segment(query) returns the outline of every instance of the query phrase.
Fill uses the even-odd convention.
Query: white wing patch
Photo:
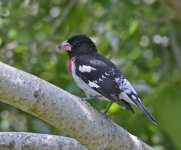
[[[107,76],[111,75],[105,72],[105,75]]]
[[[103,81],[103,79],[101,78],[99,78],[99,82]]]
[[[105,79],[106,78],[103,74],[102,77],[102,79]]]
[[[96,69],[90,66],[82,65],[83,66],[79,66],[79,71],[83,73],[86,72],[91,72],[92,70],[96,70]]]
[[[100,88],[100,86],[95,83],[97,82],[93,82],[89,81],[88,85],[93,88]]]

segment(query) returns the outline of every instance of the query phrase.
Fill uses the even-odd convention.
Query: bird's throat
[[[67,63],[67,67],[68,71],[72,76],[72,64],[74,61],[76,56],[72,57]]]

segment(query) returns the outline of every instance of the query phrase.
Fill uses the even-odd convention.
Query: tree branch
[[[7,65],[0,63],[0,98],[3,102],[11,105],[29,113],[40,118],[56,127],[62,131],[66,134],[76,139],[87,148],[96,150],[101,149],[101,150],[106,149],[118,150],[122,149],[127,150],[154,150],[139,139],[129,133],[124,129],[112,122],[109,118],[93,109],[89,104],[83,101],[77,97],[47,82],[37,77],[24,72]]]
[[[59,136],[42,134],[33,133],[17,132],[0,132],[0,149],[9,150],[16,149],[33,149],[44,150],[42,149],[51,150],[58,150],[62,149],[67,150],[76,150],[74,149],[82,150],[86,150],[88,149],[82,146],[82,145],[72,138]]]
[[[172,10],[176,15],[179,19],[180,18],[181,10],[181,0],[161,0],[161,2],[165,4],[172,9]]]
[[[51,30],[52,28],[51,34],[53,35],[61,25],[63,21],[64,21],[66,17],[70,12],[74,6],[77,2],[77,0],[71,0],[65,8],[63,12],[60,16],[60,17],[57,18],[52,26]]]
[[[173,26],[169,20],[166,20],[166,23],[168,27],[170,34],[170,43],[175,59],[177,64],[179,68],[180,70],[181,68],[181,58],[180,60],[181,56],[181,49],[178,43],[176,33]]]

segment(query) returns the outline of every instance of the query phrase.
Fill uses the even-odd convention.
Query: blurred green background
[[[37,1],[35,0],[0,0],[0,61],[18,68],[35,75],[56,85],[76,95],[83,97],[85,96],[81,90],[77,88],[66,69],[67,54],[56,47],[58,43],[65,40],[72,35],[79,34],[85,34],[91,37],[95,42],[100,53],[113,61],[120,68],[139,94],[143,102],[149,109],[157,119],[161,127],[156,127],[145,117],[141,111],[135,108],[136,114],[134,115],[122,109],[116,103],[112,106],[108,114],[116,123],[125,128],[131,133],[139,137],[146,142],[159,150],[177,150],[181,149],[181,112],[181,29],[180,16],[163,0],[162,2],[154,0],[96,0],[54,0],[50,1],[42,0]],[[0,103],[0,131],[24,131],[53,134],[64,134],[60,131],[48,124],[32,116],[5,104]],[[92,100],[91,105],[99,111],[103,111],[109,103]]]

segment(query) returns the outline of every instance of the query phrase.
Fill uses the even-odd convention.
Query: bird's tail
[[[130,104],[122,99],[115,102],[118,103],[120,105],[121,105],[122,108],[126,109],[134,114],[135,113],[133,108],[132,108]]]
[[[142,101],[134,101],[134,102],[144,113],[149,119],[150,121],[151,119],[151,122],[158,126],[159,126],[158,122],[157,121],[153,115],[151,115],[151,114],[148,110],[141,102]]]

